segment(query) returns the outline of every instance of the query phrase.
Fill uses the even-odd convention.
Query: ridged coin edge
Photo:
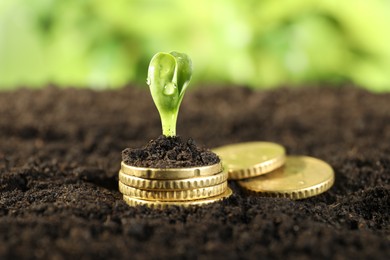
[[[186,179],[170,180],[165,180],[147,179],[134,176],[126,174],[119,170],[119,180],[126,185],[135,188],[149,190],[164,190],[168,191],[175,190],[184,190],[195,189],[213,186],[227,181],[228,175],[227,173],[222,171],[216,174],[208,176],[195,177]]]
[[[325,182],[318,184],[313,187],[298,190],[290,191],[277,192],[261,191],[251,189],[239,183],[240,186],[246,190],[253,194],[259,194],[265,197],[287,198],[295,200],[298,200],[316,196],[325,192],[331,188],[333,186],[334,182],[334,175],[333,177]]]
[[[122,160],[121,165],[121,171],[126,174],[142,178],[151,179],[184,179],[193,177],[208,176],[213,175],[222,171],[223,167],[221,162],[211,165],[195,167],[179,168],[156,168],[138,167],[132,166],[125,164]]]
[[[203,199],[188,201],[152,201],[133,198],[125,195],[123,195],[123,199],[126,203],[128,205],[132,207],[143,206],[149,207],[149,208],[162,210],[173,206],[188,207],[197,207],[222,201],[230,197],[233,193],[231,189],[227,188],[225,192],[221,194],[216,196]]]
[[[258,164],[251,168],[248,168],[236,170],[228,170],[228,179],[231,180],[239,180],[256,177],[265,174],[269,173],[281,167],[285,164],[286,156],[282,155],[280,156],[272,159]]]
[[[182,201],[195,200],[209,197],[216,196],[223,193],[227,188],[227,181],[223,182],[223,183],[208,187],[196,189],[187,190],[167,191],[155,191],[138,189],[131,187],[119,182],[119,191],[123,194],[132,197],[140,199],[152,200],[171,201]]]

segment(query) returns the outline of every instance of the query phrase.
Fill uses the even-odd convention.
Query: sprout
[[[176,125],[179,108],[186,89],[190,81],[192,74],[192,64],[190,59],[186,54],[175,52],[171,52],[169,53],[157,53],[152,59],[149,66],[148,73],[147,84],[149,85],[152,97],[160,115],[162,125],[163,135],[168,136],[176,136]]]

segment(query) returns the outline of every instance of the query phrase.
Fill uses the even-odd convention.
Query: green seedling
[[[176,125],[179,108],[186,89],[191,79],[192,73],[192,63],[190,58],[186,54],[177,52],[163,53],[161,52],[154,55],[149,65],[147,83],[149,85],[152,97],[160,115],[162,126],[163,135],[168,136],[176,136]]]

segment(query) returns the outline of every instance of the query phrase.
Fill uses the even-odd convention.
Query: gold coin
[[[218,173],[222,171],[222,165],[220,162],[216,164],[205,166],[196,167],[178,168],[149,168],[130,166],[126,164],[122,160],[121,165],[121,171],[125,174],[147,179],[167,179],[171,180],[176,179],[185,179],[194,177],[207,176],[213,175]]]
[[[223,172],[223,171],[214,175],[175,180],[160,180],[146,179],[133,176],[125,174],[121,171],[119,173],[119,181],[128,186],[135,188],[149,190],[186,190],[207,187],[216,185],[225,182],[227,179],[227,173]]]
[[[187,201],[155,201],[145,200],[139,199],[125,195],[123,195],[123,198],[128,205],[133,207],[137,206],[144,205],[148,207],[158,209],[162,209],[166,208],[170,206],[180,206],[184,207],[197,206],[214,203],[225,199],[232,195],[232,190],[228,187],[222,194],[215,196],[203,199]]]
[[[137,189],[126,185],[119,181],[119,189],[122,194],[135,198],[149,200],[174,201],[183,201],[200,199],[219,195],[225,191],[227,187],[227,181],[213,186],[208,187],[188,190],[175,190],[171,191],[159,190],[147,190]]]
[[[301,199],[317,195],[326,191],[334,184],[334,172],[331,166],[325,162],[315,158],[304,156],[288,156],[286,160],[285,166],[265,175],[250,179],[239,181],[239,185],[248,190],[260,193],[264,195],[276,197],[284,197],[294,199]]]
[[[228,179],[235,180],[249,178],[268,173],[282,166],[285,161],[285,151],[284,147],[278,144],[269,142],[248,142],[244,143],[239,143],[220,147],[212,150],[221,158],[224,170],[228,172]]]

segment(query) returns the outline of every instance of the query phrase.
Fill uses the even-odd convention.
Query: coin
[[[133,176],[125,174],[121,171],[119,173],[119,181],[126,185],[134,188],[150,190],[186,190],[207,187],[216,185],[225,182],[227,179],[227,173],[222,171],[216,174],[208,176],[196,177],[184,179],[174,180],[164,180],[146,179]]]
[[[220,162],[216,164],[205,166],[196,167],[178,168],[149,168],[130,166],[125,164],[122,160],[121,165],[121,171],[126,174],[142,178],[149,179],[183,179],[202,176],[208,176],[216,174],[222,171],[222,165]]]
[[[144,205],[151,208],[158,209],[163,209],[172,206],[179,206],[186,207],[197,206],[214,203],[225,199],[232,195],[232,189],[228,188],[221,194],[216,196],[210,197],[203,199],[187,201],[167,201],[145,200],[139,199],[125,195],[123,195],[123,198],[128,205],[131,206],[137,206]]]
[[[276,197],[284,197],[294,199],[301,199],[317,195],[326,191],[334,184],[334,172],[331,166],[321,160],[312,157],[302,156],[288,156],[286,160],[286,164],[282,167],[268,174],[254,178],[238,181],[239,185],[248,190],[260,193],[264,195]]]
[[[269,142],[248,142],[244,143],[240,143],[219,147],[212,150],[221,158],[224,170],[228,172],[228,179],[235,180],[253,177],[268,173],[282,166],[285,161],[285,151],[284,147],[278,144]]]
[[[216,196],[224,192],[227,188],[227,181],[213,186],[208,187],[195,189],[185,190],[173,190],[169,191],[163,190],[147,190],[137,189],[126,185],[119,181],[119,189],[122,194],[135,198],[142,199],[150,200],[171,201],[183,201],[200,199],[209,197]]]

